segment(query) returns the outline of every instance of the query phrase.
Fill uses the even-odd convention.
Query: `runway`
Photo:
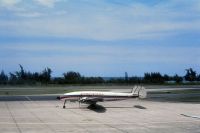
[[[95,108],[89,108],[85,105],[81,105],[81,108],[79,108],[78,103],[67,103],[66,109],[63,109],[62,106],[63,102],[54,100],[36,101],[8,101],[0,102],[0,129],[1,133],[57,133],[72,132],[76,133],[80,132],[93,133],[133,133],[131,132],[140,133],[167,133],[171,132],[182,133],[200,133],[200,120],[196,118],[192,118],[184,116],[181,114],[199,116],[200,105],[196,104],[158,102],[135,100],[131,100],[120,101],[114,102],[101,103]]]
[[[22,95],[24,96],[0,96],[0,101],[48,101],[57,100],[57,96],[60,96],[58,95],[33,95],[35,96],[27,95],[28,96]]]
[[[148,94],[146,99],[144,99],[148,101],[152,101],[169,102],[183,102],[196,103],[200,103],[200,93],[184,94],[171,94],[166,93],[164,94]],[[31,95],[11,96],[0,96],[0,102],[3,101],[55,101],[59,95],[54,95],[48,94],[50,95]]]
[[[65,109],[62,108],[63,102],[56,99],[57,95],[32,95],[10,96],[0,96],[0,132],[3,133],[61,133],[71,132],[76,133],[82,132],[87,133],[133,133],[167,133],[171,132],[180,133],[200,133],[200,103],[199,101],[200,93],[182,94],[173,94],[169,93],[159,94],[153,94],[149,93],[147,98],[143,100],[137,99],[131,99],[122,101],[108,102],[101,102],[95,107],[82,104],[79,109],[79,104],[68,102]]]

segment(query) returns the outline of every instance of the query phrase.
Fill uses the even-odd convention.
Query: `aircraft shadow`
[[[104,107],[107,108],[134,108],[132,107],[119,107],[113,106],[115,107]]]
[[[135,108],[142,109],[148,109],[146,107],[139,105],[134,105]]]
[[[98,113],[102,113],[106,112],[106,108],[101,105],[96,104],[92,105],[94,104],[90,105],[86,108],[88,109]]]
[[[135,105],[132,107],[105,107],[108,108],[133,108],[144,109],[148,109],[146,107],[139,105]]]
[[[125,108],[133,108],[144,109],[148,109],[145,107],[140,105],[136,105],[129,107],[131,106],[127,107],[123,107],[117,106],[105,107],[101,105],[96,104],[94,105],[90,105],[86,107],[82,107],[76,108],[78,107],[66,108],[69,109],[82,109],[86,108],[93,111],[98,113],[102,113],[106,112],[106,109],[109,108],[107,109],[112,108],[117,108],[115,109],[120,108],[118,109],[122,108],[120,109]]]

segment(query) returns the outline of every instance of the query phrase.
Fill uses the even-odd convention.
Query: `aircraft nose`
[[[60,96],[57,96],[57,99],[60,100],[61,99]]]

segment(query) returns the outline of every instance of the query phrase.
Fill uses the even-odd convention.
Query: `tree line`
[[[180,76],[176,74],[172,76],[170,76],[166,74],[163,75],[158,72],[156,72],[144,73],[143,77],[134,76],[130,77],[128,77],[128,73],[126,71],[124,77],[112,78],[106,79],[102,77],[86,77],[82,76],[79,72],[70,71],[65,73],[64,72],[62,77],[54,77],[54,78],[50,75],[52,74],[52,70],[48,67],[43,70],[44,71],[38,72],[34,72],[26,71],[21,64],[20,66],[19,64],[20,70],[16,71],[17,72],[7,74],[2,70],[0,74],[0,85],[35,85],[62,84],[163,84],[172,83],[176,84],[189,83],[200,83],[200,74],[196,74],[198,73],[191,68],[187,69],[186,68],[186,72],[184,76]]]

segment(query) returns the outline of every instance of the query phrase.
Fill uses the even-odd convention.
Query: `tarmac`
[[[27,97],[25,96],[18,99],[14,100],[10,97],[5,97],[0,100],[0,132],[3,133],[65,133],[69,132],[78,133],[124,133],[171,133],[200,133],[200,104],[196,103],[188,103],[164,102],[144,100],[135,99],[131,99],[122,101],[106,102],[100,103],[95,107],[89,107],[83,104],[79,107],[79,103],[67,103],[65,109],[62,109],[63,101],[53,100],[53,98],[47,99],[37,100],[32,97]]]

